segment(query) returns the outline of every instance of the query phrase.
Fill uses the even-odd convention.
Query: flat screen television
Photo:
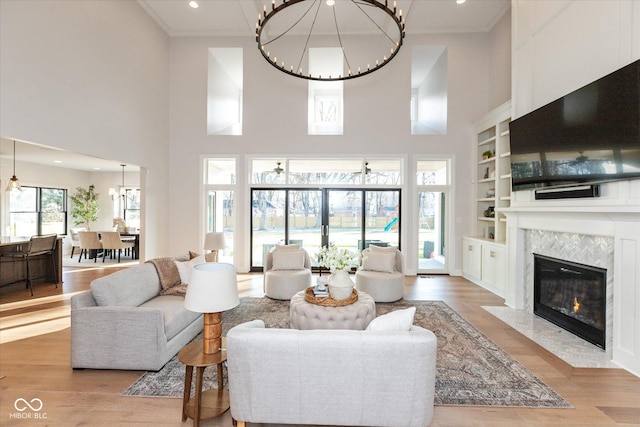
[[[617,180],[640,178],[640,59],[575,91],[511,122],[510,129],[511,171],[513,191],[544,187],[568,186]]]

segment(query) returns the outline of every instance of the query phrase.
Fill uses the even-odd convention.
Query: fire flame
[[[574,297],[573,311],[576,312],[578,311],[580,307],[580,303],[578,302],[577,297]]]

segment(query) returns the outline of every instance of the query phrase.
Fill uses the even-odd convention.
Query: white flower
[[[342,270],[348,270],[354,265],[355,254],[354,254],[346,249],[339,249],[334,244],[330,244],[327,248],[327,246],[322,247],[318,254],[319,265],[328,269],[332,272]]]

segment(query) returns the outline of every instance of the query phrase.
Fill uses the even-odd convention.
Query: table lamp
[[[184,305],[186,309],[204,314],[204,339],[203,350],[205,354],[213,354],[220,351],[222,342],[222,311],[228,310],[239,305],[239,298],[237,286],[236,270],[234,265],[225,263],[205,263],[194,266],[185,297]]]
[[[211,252],[205,255],[205,260],[208,262],[218,262],[218,251],[225,248],[225,241],[223,232],[210,232],[205,235],[204,250],[210,250]]]

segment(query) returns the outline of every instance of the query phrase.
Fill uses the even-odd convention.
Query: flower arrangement
[[[318,257],[319,265],[327,268],[332,272],[344,270],[348,270],[353,266],[355,255],[346,249],[339,249],[333,243],[328,246],[323,246],[318,253]]]

